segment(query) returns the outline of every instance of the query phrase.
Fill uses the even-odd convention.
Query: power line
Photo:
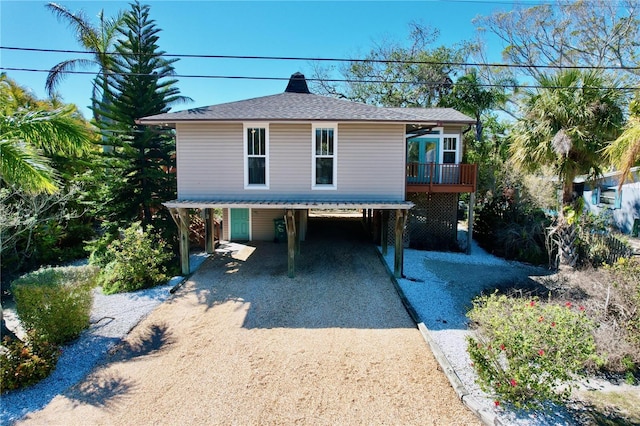
[[[198,54],[166,54],[156,56],[171,58],[192,58],[215,59],[250,60],[271,60],[300,61],[337,62],[380,63],[386,64],[431,65],[480,67],[513,68],[554,69],[611,70],[640,71],[640,66],[628,66],[616,65],[606,66],[584,65],[557,65],[523,64],[490,63],[472,62],[435,61],[421,60],[407,60],[373,59],[317,57],[269,56],[251,55],[220,55]],[[65,49],[51,49],[7,46],[0,46],[0,49],[6,50],[47,53],[64,53],[75,54],[94,55],[98,53],[94,51],[75,50]],[[122,54],[118,52],[105,52],[100,54],[116,56]]]
[[[612,86],[594,87],[575,87],[547,86],[528,84],[502,84],[480,83],[473,85],[480,87],[512,89],[557,89],[576,90],[583,89],[606,90],[634,91],[638,90],[638,87],[616,87]],[[421,82],[397,80],[369,79],[349,79],[345,78],[341,79],[335,78],[328,79],[318,78],[306,78],[307,81],[336,83],[356,83],[379,84],[383,83],[390,84],[407,84],[424,85],[436,87],[443,84],[439,82]],[[279,81],[289,81],[290,77],[243,76],[192,74],[173,74],[166,77],[169,78],[190,78],[213,79],[246,80]],[[49,73],[49,70],[43,69],[20,68],[12,67],[0,67],[0,70],[5,71],[32,72]],[[62,73],[69,74],[91,75],[97,76],[100,72],[92,71],[62,71]],[[110,72],[109,75],[130,76],[149,76],[152,74],[140,73],[130,73]],[[451,86],[468,86],[472,85],[471,83],[452,83]]]

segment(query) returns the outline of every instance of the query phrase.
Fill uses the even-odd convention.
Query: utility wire
[[[348,62],[369,63],[431,65],[488,67],[515,68],[554,69],[576,69],[599,70],[617,70],[640,71],[640,66],[629,66],[613,65],[609,66],[567,65],[516,64],[496,63],[464,62],[435,61],[421,60],[401,60],[379,59],[357,59],[321,57],[301,57],[279,56],[239,55],[218,55],[196,54],[165,54],[155,56],[171,58],[194,58],[217,59],[250,60],[275,60],[298,61],[339,62]],[[95,55],[99,52],[89,51],[61,49],[51,49],[7,46],[0,46],[0,49],[6,50],[49,53],[61,53]],[[102,54],[118,56],[123,54],[117,52],[106,52]],[[129,55],[135,55],[134,52]]]
[[[639,89],[638,87],[591,87],[593,86],[581,87],[547,86],[528,84],[492,84],[488,83],[474,84],[473,83],[452,83],[451,86],[472,86],[511,89],[557,89],[578,90],[583,89],[606,90],[635,91]],[[390,84],[409,84],[433,86],[434,87],[442,86],[442,82],[422,82],[398,80],[370,79],[343,79],[333,78],[329,79],[319,78],[306,78],[307,81],[337,83],[364,83],[379,84],[383,83]],[[165,77],[168,78],[190,78],[213,79],[250,80],[277,81],[289,81],[290,77],[241,76],[210,75],[178,74],[172,74]],[[0,67],[1,71],[9,71],[32,72],[49,73],[49,70],[43,69],[17,68],[11,67]],[[62,71],[62,73],[69,74],[92,75],[96,76],[101,73],[94,71]],[[123,73],[110,71],[109,75],[128,76],[151,76],[151,74],[141,73]]]

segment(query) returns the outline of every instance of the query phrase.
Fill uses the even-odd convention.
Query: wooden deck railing
[[[452,192],[457,193],[472,192],[476,192],[477,176],[477,164],[450,164],[428,163],[417,163],[413,162],[407,164],[407,192]]]

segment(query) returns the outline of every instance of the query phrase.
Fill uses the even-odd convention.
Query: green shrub
[[[105,257],[114,259],[106,265],[101,272],[99,282],[105,294],[133,291],[154,286],[167,281],[167,270],[165,265],[173,256],[164,242],[153,233],[153,228],[149,227],[146,231],[141,231],[139,223],[135,223],[122,232],[122,238],[114,240],[107,248]]]
[[[0,353],[0,374],[1,378],[0,387],[0,393],[32,385],[49,376],[55,367],[60,353],[58,347],[33,331],[28,331],[28,341],[13,340],[5,336],[3,343],[4,350]]]
[[[92,289],[96,283],[98,269],[90,266],[70,267],[43,268],[34,272],[26,274],[13,282],[11,288],[15,299],[17,312],[20,320],[26,329],[34,330],[46,340],[56,344],[62,344],[77,338],[82,331],[89,326],[89,320],[93,299]]]
[[[620,307],[617,314],[617,318],[627,329],[630,342],[634,345],[637,350],[636,355],[636,363],[640,358],[640,326],[640,261],[632,258],[621,258],[613,265],[609,266],[605,266],[605,270],[610,271],[613,285],[616,291],[617,302]]]
[[[477,211],[476,218],[474,222],[474,238],[478,241],[479,245],[489,252],[501,257],[537,264],[547,263],[548,259],[545,243],[545,228],[550,222],[542,210],[534,208],[524,200],[505,195],[500,195],[492,198]]]
[[[478,324],[478,338],[467,337],[468,350],[478,377],[478,383],[484,391],[496,393],[497,397],[518,407],[531,408],[539,406],[544,401],[561,402],[569,396],[571,389],[571,381],[583,370],[586,363],[595,358],[595,346],[592,332],[594,325],[585,315],[583,307],[575,307],[568,303],[564,306],[550,303],[542,303],[536,298],[529,299],[509,297],[495,293],[489,296],[482,296],[475,299],[468,317]]]

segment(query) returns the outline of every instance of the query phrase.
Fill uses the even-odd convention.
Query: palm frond
[[[42,193],[54,193],[58,188],[55,170],[50,167],[48,159],[39,153],[29,145],[22,141],[2,139],[0,142],[0,178],[9,185],[14,185],[18,186],[26,192],[33,194]]]

